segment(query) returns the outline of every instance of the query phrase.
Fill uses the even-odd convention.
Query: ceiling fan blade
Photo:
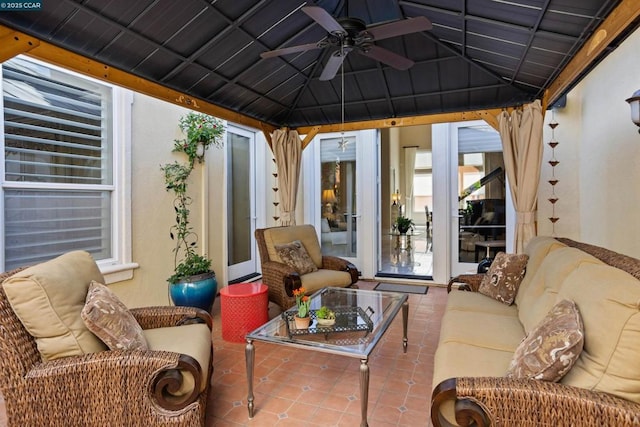
[[[414,61],[388,50],[375,45],[370,45],[364,50],[360,51],[361,54],[375,60],[379,61],[396,69],[404,71],[408,69],[414,65]]]
[[[419,17],[409,18],[398,21],[367,27],[367,31],[373,38],[373,40],[380,40],[384,39],[412,33],[430,30],[432,29],[432,25],[429,19],[423,16],[417,16]]]
[[[316,43],[307,44],[294,46],[263,52],[259,55],[263,58],[269,58],[293,53],[322,48]]]
[[[319,79],[319,80],[324,81],[330,80],[334,78],[343,62],[346,56],[352,49],[343,49],[344,53],[345,54],[341,54],[341,51],[337,51],[332,54],[327,62]]]
[[[310,17],[330,33],[335,34],[346,34],[345,29],[324,9],[320,7],[316,6],[306,6],[302,7],[302,11],[306,13]]]

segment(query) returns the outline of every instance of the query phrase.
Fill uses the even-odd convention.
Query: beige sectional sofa
[[[478,425],[547,426],[640,426],[640,261],[605,249],[568,240],[548,237],[535,237],[524,250],[530,257],[513,305],[506,305],[478,292],[481,275],[464,275],[452,281],[463,283],[460,288],[449,293],[445,315],[442,320],[441,333],[435,359],[431,416],[434,425],[467,425],[474,420]],[[556,383],[532,379],[517,379],[505,377],[516,349],[525,336],[535,328],[556,303],[565,299],[575,301],[584,324],[584,347],[573,367]]]

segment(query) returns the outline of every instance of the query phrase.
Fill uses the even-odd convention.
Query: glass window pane
[[[228,217],[228,266],[251,260],[251,189],[250,182],[247,178],[251,176],[250,169],[251,165],[250,154],[249,138],[228,132],[227,144],[228,162]]]
[[[111,193],[107,191],[23,190],[5,190],[4,216],[5,220],[5,270],[11,269],[44,261],[71,250],[87,250],[97,259],[104,259],[110,257],[111,251]]]

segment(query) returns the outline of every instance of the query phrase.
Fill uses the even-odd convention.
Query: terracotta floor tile
[[[351,358],[288,348],[268,343],[256,343],[254,373],[255,417],[248,419],[244,343],[230,343],[223,340],[221,334],[219,297],[214,305],[214,372],[206,420],[207,427],[281,427],[292,426],[351,427],[359,425],[361,414],[359,360]],[[426,295],[409,294],[408,352],[404,355],[402,347],[402,315],[398,315],[374,351],[369,361],[370,379],[368,406],[368,418],[370,427],[417,426],[430,425],[429,412],[434,353],[446,300],[446,288],[431,287]],[[3,399],[0,395],[0,427],[7,425]],[[359,282],[360,289],[373,289],[375,282]]]

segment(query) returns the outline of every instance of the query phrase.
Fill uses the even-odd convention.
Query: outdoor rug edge
[[[425,295],[428,290],[428,286],[424,285],[420,285],[406,284],[397,283],[379,282],[374,288],[374,290],[380,291],[399,292],[403,293],[420,294]]]

